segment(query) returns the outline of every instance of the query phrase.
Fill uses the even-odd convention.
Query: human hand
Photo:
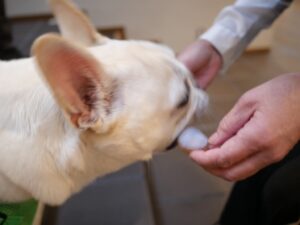
[[[216,131],[209,139],[210,150],[204,151],[192,151],[189,156],[205,169],[215,175],[230,181],[235,181],[244,179],[254,174],[265,167],[284,158],[294,145],[299,141],[300,137],[300,74],[288,74],[276,78],[253,89],[244,94],[233,108],[221,121]]]
[[[204,89],[206,88],[218,73],[222,65],[222,59],[220,55],[217,51],[208,41],[202,40],[197,40],[186,48],[184,51],[179,54],[178,59],[185,64],[190,71],[194,74],[198,86]]]

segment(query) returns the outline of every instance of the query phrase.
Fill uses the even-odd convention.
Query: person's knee
[[[300,182],[297,175],[295,175],[295,171],[290,171],[291,167],[287,165],[278,170],[269,178],[264,187],[262,193],[262,212],[267,224],[285,224],[283,223],[291,222],[299,217],[300,203],[300,195],[299,190],[300,186]]]

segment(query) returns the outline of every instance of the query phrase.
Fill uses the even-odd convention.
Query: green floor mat
[[[32,200],[21,203],[15,204],[0,204],[0,225],[31,225],[33,222],[35,214],[37,209],[38,204],[35,200]]]

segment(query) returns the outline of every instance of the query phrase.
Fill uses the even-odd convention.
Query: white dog
[[[143,41],[123,41],[111,40],[98,34],[85,16],[72,4],[66,0],[52,0],[52,6],[64,38],[52,34],[44,35],[36,41],[33,47],[33,58],[0,63],[0,201],[13,202],[34,198],[46,203],[55,205],[63,203],[66,199],[98,177],[116,171],[138,160],[149,160],[155,152],[163,150],[175,140],[197,110],[205,108],[207,101],[206,95],[194,86],[191,74],[176,58],[173,52],[166,47]]]

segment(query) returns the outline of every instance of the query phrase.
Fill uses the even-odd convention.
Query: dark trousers
[[[300,216],[300,141],[288,155],[285,159],[262,170],[255,175],[243,181],[236,183],[229,198],[221,216],[220,221],[221,225],[281,225],[296,222]]]

